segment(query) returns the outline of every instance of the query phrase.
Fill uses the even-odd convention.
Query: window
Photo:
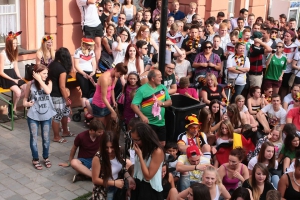
[[[228,12],[229,18],[234,17],[234,8],[235,0],[229,0],[228,3]]]
[[[19,18],[20,20],[19,13],[20,13],[19,8],[19,0],[0,0],[0,46],[4,46],[5,44],[5,38],[8,32],[11,31],[16,32],[20,30],[20,23]],[[20,40],[20,37],[17,39]]]

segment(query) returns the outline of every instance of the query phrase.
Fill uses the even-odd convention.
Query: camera
[[[272,54],[276,53],[276,49],[272,49]]]
[[[291,28],[292,31],[295,31],[295,28]]]

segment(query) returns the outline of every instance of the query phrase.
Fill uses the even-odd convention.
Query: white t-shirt
[[[231,43],[232,44],[230,40],[229,34],[227,34],[223,37],[221,37],[220,47],[225,51],[228,50],[226,48],[227,44]],[[234,51],[233,52],[234,54]]]
[[[255,165],[258,161],[257,159],[258,159],[256,155],[255,157],[254,157],[250,160],[248,164],[248,168],[249,170],[253,170],[253,169]],[[278,167],[278,163],[276,159],[275,162],[275,167],[273,168],[277,169]],[[266,164],[266,168],[268,165],[269,164]]]
[[[181,48],[183,40],[182,34],[178,32],[173,36],[172,37],[168,31],[166,35],[166,36],[168,40],[172,41],[178,48]],[[175,52],[176,51],[173,47],[172,50],[172,52]]]
[[[290,103],[294,101],[293,100],[291,93],[289,93],[289,94],[285,96],[283,102],[288,104],[289,105],[293,103]]]
[[[125,57],[125,53],[128,45],[130,45],[126,42],[122,43],[122,49],[121,51],[117,51],[115,50],[118,45],[118,42],[114,41],[112,45],[112,53],[114,58],[114,62],[112,63],[117,64],[123,62]]]
[[[286,124],[286,110],[281,107],[280,107],[279,111],[275,112],[272,104],[269,104],[260,110],[264,113],[267,114],[268,118],[268,123],[273,126],[278,125]]]
[[[95,57],[95,54],[93,50],[89,52],[89,55],[88,56],[84,56],[83,52],[82,54],[82,50],[83,49],[79,48],[75,50],[74,57],[75,59],[79,59],[79,68],[83,70],[83,71],[92,72],[93,70],[92,62]]]
[[[284,45],[284,50],[283,54],[286,56],[288,61],[291,60],[293,60],[293,58],[296,52],[298,52],[298,48],[297,48],[298,46],[294,43],[292,43],[292,44],[288,46],[286,45]],[[287,64],[286,68],[285,73],[291,73],[292,71],[292,63],[287,63]]]
[[[151,33],[151,38],[158,44],[159,43],[159,39],[160,35],[157,31]]]
[[[188,72],[192,72],[192,70],[190,62],[186,60],[184,60],[180,63],[177,63],[175,60],[175,75],[179,77],[179,79],[182,77],[186,77]]]
[[[300,52],[296,52],[294,56],[294,60],[298,61],[297,62],[297,66],[300,67]],[[293,70],[295,75],[298,77],[300,77],[300,70]]]
[[[97,6],[94,4],[88,4],[87,6],[87,0],[76,0],[78,6],[81,14],[81,26],[85,26],[84,25],[91,27],[97,27],[101,22],[99,18]]]
[[[236,74],[238,73],[233,73],[228,71],[228,78],[231,79],[236,79],[235,84],[238,85],[245,85],[246,83],[246,73]],[[235,59],[236,58],[232,55],[231,54],[228,58],[227,63],[227,69],[231,67],[236,67],[237,65]],[[249,59],[248,57],[244,57],[244,65],[239,67],[246,68],[250,68],[250,64]],[[240,62],[241,59],[239,57],[238,61]]]
[[[128,71],[127,75],[128,73],[129,75],[129,73],[134,71],[137,72],[136,64],[136,60],[132,61],[129,61],[127,65]],[[139,59],[140,63],[139,62],[140,66],[140,67],[144,65],[142,64],[144,64],[142,59]]]

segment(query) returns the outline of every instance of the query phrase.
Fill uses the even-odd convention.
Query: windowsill
[[[26,50],[22,48],[19,46],[18,49],[19,53],[19,57],[20,55],[33,54],[34,54],[38,51],[36,50]],[[0,47],[0,51],[2,51],[4,48],[5,47]]]

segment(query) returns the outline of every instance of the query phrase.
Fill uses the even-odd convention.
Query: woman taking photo
[[[251,190],[253,197],[254,200],[266,200],[266,195],[269,190],[275,190],[275,189],[272,184],[268,181],[269,179],[269,172],[267,168],[264,164],[260,163],[256,163],[251,174],[250,178],[244,181],[244,182],[242,185],[242,187],[246,188]]]
[[[266,65],[267,66],[266,71],[264,77],[264,87],[267,88],[272,88],[274,93],[274,94],[278,94],[279,88],[281,87],[283,75],[287,65],[287,58],[283,55],[284,47],[285,46],[283,42],[278,42],[276,47],[276,52],[272,51],[272,54],[270,54],[267,60]],[[297,62],[298,61],[294,60],[293,59],[293,67]]]
[[[88,110],[86,106],[86,100],[87,100],[91,97],[90,95],[91,91],[95,89],[94,83],[97,82],[96,73],[96,64],[95,55],[94,50],[93,52],[95,42],[91,39],[87,38],[82,38],[81,47],[77,49],[76,50],[74,54],[74,65],[76,72],[76,79],[79,84],[82,94],[81,99],[81,103],[84,110],[84,114],[87,122],[93,118],[92,113],[89,113]]]
[[[249,70],[250,69],[250,65],[249,58],[244,56],[245,48],[245,43],[237,43],[235,46],[235,54],[229,56],[227,61],[228,79],[228,83],[231,83],[234,87],[234,91],[236,92],[232,95],[231,100],[231,102],[234,102],[236,96],[240,94],[243,90],[246,84],[246,74]]]
[[[245,152],[241,147],[231,150],[229,157],[229,162],[224,164],[219,167],[218,172],[219,175],[222,182],[226,189],[227,190],[232,194],[233,192],[238,186],[240,182],[242,183],[247,179],[249,178],[249,172],[247,166],[242,163],[244,159]]]
[[[164,160],[164,153],[156,133],[152,129],[149,125],[142,122],[138,122],[134,127],[131,132],[131,138],[134,144],[134,149],[136,154],[135,157],[134,176],[136,184],[136,189],[131,191],[131,200],[141,200],[139,199],[148,200],[163,200],[162,191],[162,164]]]
[[[206,185],[209,188],[210,194],[212,200],[218,200],[221,195],[224,199],[230,199],[230,197],[231,197],[229,193],[221,182],[216,169],[215,168],[211,166],[207,166],[203,173],[202,178],[202,183]]]
[[[202,44],[201,48],[202,52],[201,52],[196,56],[194,61],[192,65],[192,67],[196,68],[195,71],[195,80],[199,82],[204,79],[203,78],[209,73],[213,73],[217,79],[218,77],[219,72],[221,69],[221,62],[220,57],[216,54],[212,52],[213,45],[212,44],[210,41],[205,41],[204,44]]]
[[[100,148],[94,157],[92,161],[92,181],[94,185],[93,192],[93,200],[100,200],[104,199],[109,200],[114,200],[114,195],[117,189],[123,188],[124,184],[123,177],[118,177],[119,173],[122,169],[125,161],[122,159],[119,144],[119,137],[114,133],[110,131],[106,131],[101,137]],[[128,172],[125,172],[124,177],[129,181],[134,182],[133,178],[130,176]],[[131,165],[130,161],[126,159],[126,169],[128,169]]]
[[[133,42],[135,45],[137,41],[142,40],[146,41],[147,43],[148,49],[148,53],[146,54],[150,57],[152,57],[153,56],[149,56],[153,54],[151,51],[152,47],[156,50],[157,53],[159,50],[159,48],[157,44],[150,36],[150,30],[148,26],[146,25],[142,25],[139,30]]]
[[[124,13],[126,16],[126,25],[129,25],[130,21],[133,21],[131,20],[135,19],[136,15],[136,7],[137,6],[133,5],[133,0],[125,0],[122,6],[121,11],[120,13]]]
[[[42,166],[39,161],[37,142],[39,125],[41,125],[41,132],[43,147],[43,157],[46,168],[51,168],[51,163],[49,159],[50,136],[51,118],[56,114],[50,95],[52,88],[52,83],[48,77],[48,70],[46,66],[40,64],[36,64],[34,68],[33,75],[34,80],[28,82],[23,101],[23,107],[29,107],[27,114],[27,121],[29,129],[30,135],[30,146],[33,158],[32,163],[37,170],[41,170]]]
[[[67,48],[61,47],[55,54],[55,58],[53,62],[48,66],[49,70],[49,78],[52,82],[53,86],[52,85],[52,90],[50,95],[55,109],[57,113],[52,119],[52,127],[54,135],[53,142],[64,143],[68,142],[63,137],[71,137],[75,135],[69,131],[67,125],[70,112],[70,108],[71,102],[68,96],[66,85],[67,81],[67,76],[70,72],[72,68],[72,62],[70,53]],[[60,124],[62,124],[63,134],[62,132],[62,138],[59,134],[60,130]]]
[[[13,115],[16,119],[17,118],[16,113],[17,115],[16,111],[17,104],[21,97],[22,91],[24,92],[26,88],[26,86],[25,82],[22,78],[18,67],[18,45],[17,36],[21,34],[22,33],[21,31],[16,33],[10,32],[8,34],[5,41],[5,49],[0,52],[0,86],[4,89],[10,89],[13,93],[13,112],[12,114],[10,113],[8,117],[10,118]]]
[[[261,163],[265,165],[270,172],[270,173],[278,168],[278,163],[275,157],[275,147],[271,142],[267,141],[261,146],[261,149],[259,153],[259,154],[251,159],[248,164],[249,174],[251,174],[254,167],[256,163]],[[278,183],[279,179],[279,176],[275,174],[272,174],[271,181],[274,187],[277,188]]]
[[[226,103],[221,100],[223,99],[227,99],[224,89],[219,85],[218,84],[216,76],[212,73],[208,73],[207,75],[206,73],[206,79],[205,84],[202,88],[200,96],[201,96],[203,102],[207,104],[205,105],[209,105],[212,100],[215,99],[221,102],[222,106],[226,106]]]
[[[288,200],[291,199],[300,199],[300,157],[300,153],[299,149],[296,153],[296,157],[294,165],[295,171],[284,174],[280,179],[278,186],[278,190],[281,194],[282,199]]]
[[[222,121],[221,119],[222,119],[221,105],[219,101],[215,99],[211,101],[209,105],[209,109],[211,113],[211,133],[213,133],[213,134],[217,131],[218,131],[219,128]]]
[[[53,38],[51,35],[47,35],[43,37],[42,40],[40,49],[36,52],[36,64],[41,64],[47,67],[54,59],[55,55],[55,51],[53,47]]]
[[[248,110],[251,115],[256,119],[256,115],[259,111],[260,110],[266,105],[265,100],[265,99],[261,97],[261,91],[260,87],[256,86],[250,89],[250,95],[251,97],[247,100]]]
[[[130,39],[130,35],[129,31],[125,28],[123,28],[118,34],[116,41],[113,42],[112,47],[112,52],[114,59],[114,60],[113,64],[115,65],[124,61],[125,53],[128,46],[131,41]]]

